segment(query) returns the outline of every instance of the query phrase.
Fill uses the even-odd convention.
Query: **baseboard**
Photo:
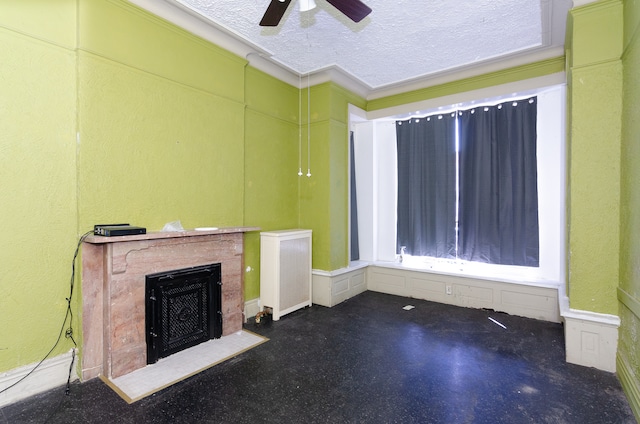
[[[465,275],[446,274],[402,268],[398,267],[373,265],[368,267],[367,281],[368,289],[374,291],[426,300],[463,307],[491,309],[519,316],[554,322],[560,322],[560,318],[558,302],[558,285],[548,284],[516,282],[508,282]]]
[[[617,375],[620,382],[627,397],[630,406],[637,420],[640,420],[640,383],[635,378],[632,370],[624,359],[619,354],[617,357]]]
[[[568,298],[564,297],[561,301],[561,314],[565,324],[565,346],[567,362],[575,364],[599,369],[610,372],[616,372],[616,364],[618,337],[618,331],[620,324],[620,317],[613,315],[570,309]]]
[[[69,352],[44,361],[33,373],[29,374],[38,363],[25,366],[0,374],[0,391],[5,389],[18,381],[18,383],[0,394],[0,407],[7,405],[40,393],[66,384],[72,359],[72,349]],[[72,380],[79,379],[75,371],[71,374]],[[74,357],[73,371],[76,367],[77,356]],[[19,382],[21,378],[25,379]]]
[[[329,272],[320,270],[312,270],[312,303],[328,307],[332,307],[367,290],[366,271],[368,263],[354,263],[352,266]]]
[[[312,303],[328,307],[332,307],[367,290],[366,275],[366,271],[367,263],[356,263],[349,267],[333,271],[312,270]],[[256,298],[245,302],[245,306],[244,313],[246,322],[261,311],[260,299]]]
[[[252,318],[253,318],[261,311],[260,300],[259,298],[255,298],[247,301],[245,301],[244,308],[244,323],[248,322]]]

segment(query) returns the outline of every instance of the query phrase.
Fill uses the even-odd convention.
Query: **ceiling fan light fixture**
[[[358,23],[373,11],[370,8],[359,0],[325,0],[353,21]],[[288,7],[292,0],[271,0],[271,1],[259,25],[262,26],[278,26]],[[316,5],[314,0],[300,0],[300,9],[302,13],[313,9]]]
[[[300,4],[300,11],[303,12],[307,12],[315,8],[316,6],[314,0],[299,0]]]

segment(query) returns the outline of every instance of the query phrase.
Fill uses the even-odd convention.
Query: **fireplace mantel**
[[[83,323],[81,371],[81,378],[85,381],[101,375],[114,378],[146,366],[145,315],[144,302],[145,278],[148,274],[214,263],[222,263],[222,292],[223,336],[242,330],[243,319],[243,232],[258,231],[259,227],[231,227],[212,230],[191,230],[172,232],[155,232],[138,235],[107,237],[90,236],[85,239],[82,248],[82,303]]]
[[[259,231],[260,227],[225,227],[216,229],[196,230],[173,231],[167,232],[149,232],[145,234],[106,237],[94,235],[86,237],[84,241],[85,243],[96,244],[102,244],[144,240],[151,240],[177,238],[196,237],[215,234],[222,234],[241,233],[255,231]]]

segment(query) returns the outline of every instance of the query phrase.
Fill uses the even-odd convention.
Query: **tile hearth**
[[[261,344],[269,340],[267,338],[245,330],[219,338],[211,340],[161,359],[156,363],[134,371],[128,374],[112,379],[101,377],[103,381],[113,389],[128,403],[132,403],[196,374]]]

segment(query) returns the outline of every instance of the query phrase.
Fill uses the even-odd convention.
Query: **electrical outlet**
[[[448,295],[452,295],[452,286],[448,285],[446,287],[446,294]]]

